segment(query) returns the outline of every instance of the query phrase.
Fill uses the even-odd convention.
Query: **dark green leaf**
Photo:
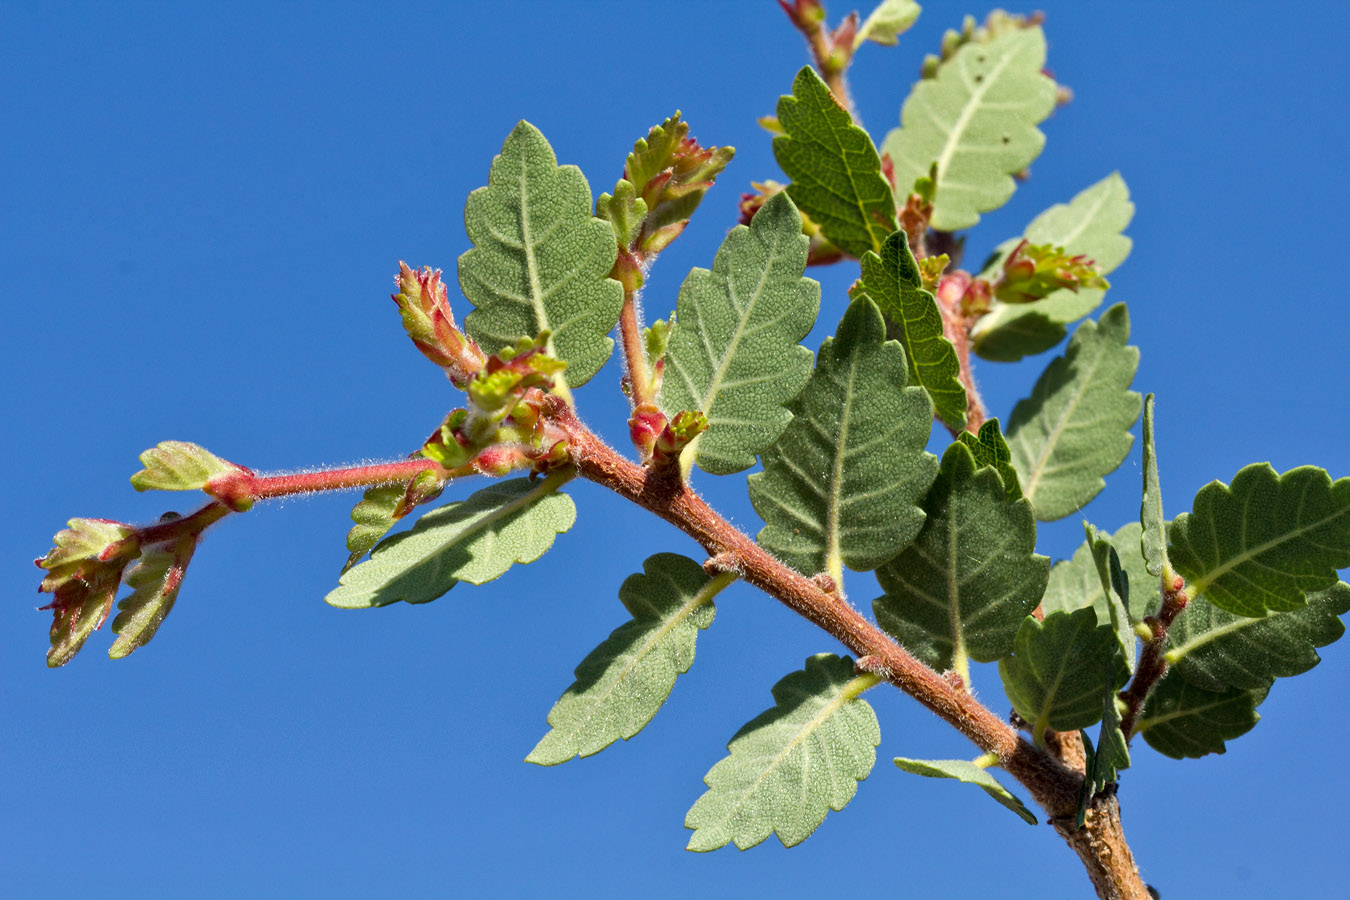
[[[962,430],[957,436],[957,440],[966,445],[971,451],[979,467],[993,467],[1002,478],[1009,501],[1018,500],[1023,496],[1016,470],[1011,463],[1011,452],[1001,432],[999,420],[995,418],[984,421],[977,434]]]
[[[885,595],[873,601],[878,623],[921,659],[938,670],[954,667],[965,674],[967,657],[983,662],[998,660],[1010,652],[1022,620],[1033,610],[1046,588],[1050,560],[1034,553],[1035,523],[1027,500],[1009,501],[1003,484],[994,469],[978,468],[966,445],[954,442],[944,453],[939,473],[923,504],[928,517],[917,539],[877,573]]]
[[[1036,817],[1019,799],[1005,788],[985,769],[968,760],[919,760],[896,757],[894,762],[901,770],[914,774],[932,778],[948,778],[978,786],[995,800],[1032,825],[1038,824]]]
[[[793,415],[783,406],[798,394],[810,376],[812,353],[798,343],[810,330],[819,308],[819,284],[803,277],[809,241],[801,232],[801,219],[787,194],[772,196],[747,226],[734,227],[720,247],[711,270],[693,269],[677,296],[677,324],[669,340],[660,404],[669,416],[686,409],[706,414],[710,427],[689,446],[698,466],[713,474],[729,474],[753,466],[756,454],[777,441]]]
[[[523,120],[515,127],[492,162],[488,185],[469,194],[465,210],[465,226],[474,247],[459,257],[460,288],[476,308],[464,321],[469,334],[490,353],[515,343],[518,338],[550,331],[548,353],[567,362],[566,381],[574,386],[587,382],[609,358],[614,342],[607,336],[617,321],[623,300],[622,286],[608,277],[618,251],[611,225],[591,215],[591,192],[582,173],[574,166],[558,166],[552,149],[538,129]]]
[[[1098,622],[1110,621],[1109,605],[1090,545],[1085,542],[1076,551],[1072,558],[1056,562],[1050,573],[1048,586],[1041,604],[1044,612],[1059,610],[1070,611],[1091,605],[1097,612]],[[1129,585],[1129,610],[1131,622],[1137,623],[1157,608],[1160,582],[1147,572],[1142,555],[1138,551],[1141,526],[1136,522],[1131,522],[1119,529],[1111,538],[1112,546],[1123,550],[1118,557]]]
[[[687,849],[698,851],[714,850],[732,842],[741,850],[757,845],[775,832],[785,847],[804,841],[823,821],[828,809],[841,810],[855,795],[857,782],[866,778],[873,766],[881,735],[874,711],[858,694],[878,681],[875,676],[855,676],[851,659],[830,654],[820,654],[807,659],[805,669],[787,675],[772,688],[776,705],[745,725],[728,744],[729,755],[712,767],[704,779],[708,789],[686,814],[685,827],[694,830]]]
[[[1105,486],[1103,477],[1121,464],[1134,440],[1129,430],[1140,414],[1141,396],[1129,389],[1138,364],[1139,349],[1126,345],[1129,335],[1129,316],[1123,304],[1116,304],[1102,315],[1100,323],[1083,322],[1063,356],[1052,361],[1035,385],[1032,395],[1016,404],[1008,426],[1008,441],[1025,496],[1032,502],[1038,521],[1060,519],[1082,508]]]
[[[1255,709],[1265,698],[1268,688],[1234,689],[1218,692],[1206,691],[1181,678],[1165,677],[1149,696],[1134,732],[1142,734],[1146,742],[1157,751],[1173,758],[1198,758],[1211,753],[1225,753],[1225,742],[1247,733],[1260,718]]]
[[[1260,616],[1268,610],[1290,610],[1305,606],[1305,593],[1329,588],[1338,582],[1337,570],[1350,566],[1350,477],[1333,482],[1324,469],[1300,466],[1279,476],[1268,463],[1248,465],[1234,477],[1231,488],[1215,480],[1201,489],[1195,499],[1192,512],[1179,515],[1172,523],[1170,557],[1175,569],[1190,582],[1192,589],[1218,607],[1238,615]]]
[[[854,124],[848,111],[839,105],[824,82],[809,66],[801,68],[793,83],[793,95],[780,97],[777,108],[778,121],[786,133],[772,141],[775,158],[791,180],[787,191],[802,212],[819,226],[826,238],[855,257],[880,249],[885,237],[897,229],[894,194],[881,172],[879,156],[866,132]]]
[[[1129,602],[1130,590],[1128,577],[1122,567],[1120,558],[1109,537],[1088,523],[1084,523],[1087,540],[1098,574],[1103,597],[1106,601],[1107,613],[1105,620],[1109,622],[1117,637],[1123,658],[1130,673],[1134,673],[1136,653],[1136,638],[1129,613]]]
[[[898,343],[885,340],[885,324],[876,306],[865,297],[850,304],[835,337],[825,339],[817,357],[815,371],[803,392],[788,406],[795,417],[776,445],[763,453],[764,472],[749,476],[750,499],[766,524],[757,541],[782,560],[808,576],[826,570],[838,578],[841,564],[858,571],[873,569],[893,556],[918,533],[925,515],[919,504],[937,472],[937,459],[924,451],[932,424],[932,405],[922,388],[907,387],[906,359]]]

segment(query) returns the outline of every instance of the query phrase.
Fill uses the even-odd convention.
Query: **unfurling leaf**
[[[828,240],[854,257],[881,249],[883,240],[897,228],[894,193],[881,173],[881,162],[868,134],[854,124],[848,111],[839,105],[822,79],[808,66],[801,69],[794,80],[793,94],[779,99],[777,114],[785,135],[773,139],[773,151],[780,166],[792,182],[786,190],[803,213],[819,226]]]
[[[1339,640],[1346,630],[1339,617],[1350,611],[1350,586],[1341,581],[1330,588],[1309,593],[1307,606],[1286,612],[1271,612],[1261,617],[1242,617],[1218,608],[1203,597],[1194,598],[1168,629],[1169,647],[1165,656],[1172,674],[1208,691],[1222,691],[1229,688],[1252,689],[1267,686],[1277,677],[1289,677],[1308,671],[1321,660],[1315,649]]]
[[[903,771],[926,777],[953,779],[978,786],[996,801],[1013,812],[1029,824],[1034,825],[1038,824],[1036,817],[1019,799],[1000,784],[987,770],[972,762],[965,760],[919,760],[896,757],[894,762]]]
[[[680,289],[677,304],[678,324],[667,347],[666,370],[658,403],[668,415],[687,410],[706,414],[709,428],[685,450],[710,474],[729,474],[753,466],[757,454],[777,440],[792,417],[784,405],[798,394],[810,376],[812,353],[798,343],[810,330],[819,308],[819,284],[801,276],[805,269],[808,240],[801,232],[801,220],[786,193],[771,197],[748,226],[734,227],[719,249],[711,271],[694,268]]]
[[[150,641],[173,608],[185,573],[201,534],[193,533],[176,542],[149,547],[126,574],[126,585],[134,590],[117,604],[119,611],[112,624],[112,631],[118,635],[109,652],[110,659],[124,658]]]
[[[422,472],[408,482],[373,486],[364,492],[362,500],[356,504],[350,515],[355,524],[348,532],[346,545],[350,555],[343,568],[344,572],[360,561],[398,521],[408,514],[417,505],[431,501],[440,495],[445,485],[444,478],[432,472]]]
[[[1154,440],[1154,395],[1150,393],[1145,398],[1142,423],[1143,441],[1142,448],[1143,492],[1140,517],[1141,529],[1141,551],[1149,573],[1160,578],[1171,569],[1167,554],[1167,525],[1163,511]]]
[[[1007,497],[1010,502],[1021,498],[1022,494],[1017,473],[1011,462],[1011,452],[1001,432],[999,420],[995,418],[984,421],[976,435],[968,431],[961,431],[955,438],[970,450],[978,467],[993,467],[1003,481]]]
[[[1196,494],[1192,512],[1179,515],[1172,523],[1170,557],[1174,568],[1189,582],[1194,593],[1203,595],[1218,608],[1243,616],[1261,616],[1267,611],[1293,610],[1305,606],[1305,593],[1330,588],[1338,582],[1337,570],[1350,566],[1350,477],[1333,482],[1324,469],[1305,466],[1278,475],[1268,463],[1248,465],[1234,477],[1231,487],[1215,480]]]
[[[1045,589],[1049,570],[1049,558],[1035,554],[1035,524],[1029,504],[1024,500],[1009,501],[1002,481],[992,468],[978,468],[967,446],[956,442],[945,451],[939,473],[923,504],[928,517],[917,539],[889,563],[878,570],[878,580],[886,593],[872,604],[879,624],[924,662],[939,670],[954,667],[964,673],[967,657],[982,662],[996,661],[1012,651],[1021,621],[1035,608]]]
[[[1071,611],[1089,605],[1096,610],[1098,622],[1110,621],[1109,601],[1089,542],[1079,546],[1072,558],[1058,561],[1051,570],[1048,585],[1041,604],[1045,613],[1060,610]],[[1120,565],[1130,585],[1128,603],[1130,621],[1137,624],[1157,608],[1160,582],[1147,571],[1142,555],[1138,551],[1141,525],[1131,522],[1119,529],[1110,539],[1112,546],[1117,549]]]
[[[435,364],[442,367],[455,385],[462,388],[485,363],[484,352],[456,326],[440,271],[427,267],[417,273],[400,260],[400,272],[395,280],[399,291],[391,296],[400,311],[404,329],[419,351]]]
[[[751,502],[766,524],[756,539],[762,546],[805,575],[828,571],[838,577],[840,565],[860,571],[873,569],[891,558],[918,533],[925,516],[919,505],[937,471],[937,459],[924,451],[932,424],[932,405],[922,388],[908,387],[905,354],[897,343],[885,340],[886,326],[877,307],[865,297],[851,303],[835,335],[822,343],[811,380],[789,407],[795,417],[776,445],[763,453],[764,471],[748,479]]]
[[[1132,241],[1121,232],[1129,223],[1135,210],[1126,185],[1117,172],[1079,193],[1067,204],[1057,204],[1036,217],[1026,228],[1021,239],[1033,244],[1060,246],[1091,259],[1100,275],[1110,274],[1129,254]],[[1031,304],[1011,304],[995,301],[988,313],[978,320],[971,334],[975,352],[988,360],[1011,361],[1049,349],[1065,337],[1067,325],[1088,315],[1099,306],[1105,292],[1102,288],[1082,287],[1076,292],[1064,289]],[[1006,257],[1020,242],[1017,237],[1001,244],[984,268],[981,276],[995,281]]]
[[[419,604],[437,599],[460,581],[481,585],[502,575],[512,564],[533,562],[551,547],[555,536],[568,530],[575,520],[575,507],[569,497],[556,491],[568,478],[560,472],[538,482],[523,478],[491,484],[462,501],[451,503],[423,515],[412,530],[386,539],[376,546],[368,560],[343,573],[339,586],[324,598],[331,605],[343,608],[366,608],[382,606],[401,600]]]
[[[1130,585],[1128,575],[1124,570],[1119,556],[1109,537],[1085,521],[1084,526],[1087,540],[1098,574],[1103,596],[1106,601],[1107,615],[1104,621],[1109,622],[1116,635],[1123,659],[1130,674],[1134,674],[1136,654],[1136,637],[1129,612]]]
[[[711,624],[714,614],[713,597],[735,577],[726,573],[710,579],[698,562],[678,554],[662,553],[646,559],[643,574],[630,575],[619,589],[619,597],[633,618],[615,630],[575,668],[575,680],[547,715],[551,729],[526,758],[526,762],[549,766],[598,753],[618,739],[630,740],[648,724],[667,699],[678,676],[688,670],[693,660],[698,632]]]
[[[1109,286],[1094,261],[1084,254],[1075,254],[1055,244],[1032,244],[1024,238],[1004,259],[1002,275],[995,284],[995,298],[1005,303],[1026,304],[1047,298],[1058,291],[1068,291],[1075,294],[1087,289],[1106,290]]]
[[[1080,730],[1086,757],[1086,766],[1076,819],[1076,827],[1083,827],[1088,807],[1095,796],[1118,779],[1119,772],[1129,767],[1131,763],[1128,744],[1121,728],[1122,716],[1121,702],[1117,698],[1114,686],[1109,687],[1104,698],[1103,715],[1097,744],[1095,748],[1085,730]]]
[[[934,296],[923,288],[921,274],[908,245],[904,232],[898,230],[887,237],[879,255],[868,252],[861,259],[862,278],[851,293],[856,297],[860,292],[872,299],[895,329],[909,364],[910,384],[923,387],[931,396],[938,416],[954,430],[964,427],[967,405],[966,392],[959,379],[960,366],[954,347],[944,334],[943,321]]]
[[[131,484],[137,490],[195,490],[204,488],[210,481],[220,476],[245,470],[216,456],[198,445],[179,441],[165,441],[142,453],[139,458],[145,468],[131,477]]]
[[[898,37],[909,29],[919,17],[922,7],[914,0],[882,0],[863,21],[854,38],[853,49],[857,49],[868,39],[880,45],[893,46],[898,43]]]
[[[880,733],[874,710],[857,695],[878,680],[873,676],[855,676],[852,659],[823,653],[807,659],[805,668],[783,678],[772,689],[776,705],[745,725],[728,744],[729,755],[714,766],[703,779],[709,788],[686,814],[685,827],[694,830],[687,847],[693,851],[710,851],[732,842],[741,850],[751,848],[775,832],[785,847],[804,841],[823,821],[828,810],[841,810],[854,796],[858,782],[866,778],[874,764]]]
[[[1011,30],[986,43],[968,43],[931,78],[916,83],[902,110],[901,127],[888,133],[882,148],[895,163],[895,183],[907,189],[937,161],[938,178],[932,227],[946,232],[974,226],[980,213],[1004,205],[1016,187],[1011,174],[1022,170],[1039,154],[1046,138],[1035,126],[1049,115],[1055,105],[1056,85],[1042,73],[1045,63],[1045,38],[1038,27]]]
[[[53,611],[47,665],[53,668],[66,664],[76,655],[93,632],[102,626],[110,611],[126,566],[142,552],[133,526],[108,520],[78,518],[68,521],[68,528],[54,535],[54,548],[35,563],[47,571],[38,592],[53,594],[52,601],[40,609]]]
[[[1107,692],[1121,686],[1129,676],[1124,661],[1119,658],[1116,636],[1109,624],[1098,625],[1095,612],[1089,607],[1070,612],[1059,611],[1047,614],[1042,622],[1028,615],[1017,633],[1013,655],[999,662],[999,669],[1008,698],[1025,721],[1031,724],[1038,741],[1047,727],[1057,731],[1082,729],[1098,722],[1103,716],[1103,698]],[[1107,667],[1107,661],[1115,658],[1115,662]]]
[[[1146,742],[1157,751],[1175,759],[1198,758],[1208,754],[1226,752],[1226,742],[1249,732],[1260,718],[1255,708],[1265,699],[1268,688],[1232,689],[1221,692],[1206,691],[1181,678],[1165,677],[1150,694],[1133,732],[1142,734]]]
[[[1141,396],[1129,389],[1138,364],[1139,349],[1126,345],[1129,335],[1129,318],[1124,304],[1117,304],[1103,314],[1099,323],[1083,322],[1063,356],[1053,360],[1038,380],[1031,396],[1018,402],[1008,424],[1008,441],[1025,496],[1032,502],[1038,521],[1060,519],[1082,508],[1106,486],[1102,477],[1121,465],[1134,439],[1129,430],[1140,414]]]
[[[513,344],[522,336],[550,332],[549,355],[567,362],[566,382],[574,386],[587,382],[609,358],[614,341],[607,336],[617,321],[623,298],[623,288],[609,276],[618,248],[610,224],[591,216],[591,194],[583,174],[574,166],[559,166],[548,142],[536,128],[523,121],[516,126],[491,164],[489,184],[470,193],[465,210],[466,229],[475,246],[460,257],[458,269],[461,289],[476,308],[464,319],[467,330],[489,354]]]

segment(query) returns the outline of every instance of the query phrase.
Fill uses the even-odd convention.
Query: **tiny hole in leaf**
[[[1006,135],[1002,135],[1002,142],[1005,146],[1011,142],[1010,136]]]
[[[981,83],[983,79],[983,74],[976,74],[973,80],[977,83]]]

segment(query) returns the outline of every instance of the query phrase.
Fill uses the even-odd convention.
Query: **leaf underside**
[[[133,592],[118,603],[118,613],[113,620],[112,629],[118,636],[109,651],[110,659],[123,658],[151,641],[173,607],[181,587],[183,574],[197,542],[192,538],[182,546],[157,546],[146,550],[126,574],[125,581]]]
[[[896,757],[894,762],[903,771],[926,777],[953,779],[978,786],[996,801],[1013,812],[1029,824],[1034,825],[1038,824],[1036,817],[1019,799],[1000,784],[988,771],[969,761],[957,759],[945,760],[920,760]]]
[[[1089,543],[1083,542],[1070,559],[1060,560],[1053,566],[1041,605],[1045,613],[1060,610],[1071,611],[1088,605],[1096,610],[1098,622],[1110,621],[1109,602]],[[1141,528],[1138,522],[1131,522],[1117,530],[1109,539],[1117,550],[1121,566],[1129,585],[1129,615],[1132,623],[1138,623],[1147,615],[1157,610],[1160,582],[1147,571],[1143,557],[1138,551]]]
[[[1130,592],[1128,574],[1124,571],[1120,557],[1109,536],[1101,532],[1093,526],[1085,523],[1087,539],[1098,574],[1103,596],[1106,602],[1107,614],[1105,620],[1098,614],[1098,621],[1109,622],[1116,636],[1124,660],[1130,673],[1134,674],[1136,653],[1136,637],[1128,608]]]
[[[978,467],[994,467],[1003,481],[1008,500],[1014,501],[1022,497],[1020,482],[1016,471],[1011,462],[1011,452],[1001,431],[999,419],[993,418],[985,421],[980,427],[978,433],[973,434],[969,431],[961,431],[955,438],[968,447],[974,457]]]
[[[1135,729],[1156,751],[1173,758],[1197,758],[1212,753],[1226,753],[1226,742],[1249,732],[1261,718],[1255,709],[1264,699],[1269,688],[1231,689],[1220,692],[1206,691],[1181,678],[1165,677],[1150,694]]]
[[[832,557],[853,570],[871,570],[890,559],[918,533],[925,516],[920,504],[937,471],[937,458],[923,451],[931,431],[932,407],[923,389],[908,386],[904,352],[897,343],[885,340],[885,324],[876,306],[865,297],[850,304],[834,337],[826,339],[818,353],[815,370],[802,393],[789,406],[794,418],[777,443],[763,454],[764,472],[748,477],[751,502],[766,524],[757,537],[758,543],[807,576],[827,570]]]
[[[1150,393],[1145,398],[1142,421],[1143,440],[1142,445],[1143,489],[1140,518],[1142,529],[1140,543],[1141,551],[1149,573],[1160,578],[1165,568],[1171,568],[1167,555],[1167,523],[1164,516],[1158,472],[1154,436],[1154,395]]]

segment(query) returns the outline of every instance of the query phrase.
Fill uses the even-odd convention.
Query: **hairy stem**
[[[1184,579],[1172,572],[1169,566],[1164,566],[1162,577],[1162,601],[1158,613],[1144,620],[1153,634],[1144,644],[1132,682],[1119,695],[1127,707],[1121,722],[1122,732],[1129,741],[1149,694],[1166,673],[1168,666],[1165,655],[1169,627],[1186,607],[1190,598]]]
[[[619,322],[623,354],[631,389],[631,403],[633,407],[655,401],[652,395],[650,374],[646,364],[646,354],[636,307],[636,291],[625,291],[624,301],[620,316]]]
[[[430,471],[441,472],[447,477],[476,473],[471,464],[452,470],[446,470],[434,461],[426,459],[409,459],[390,463],[272,476],[259,476],[242,470],[213,480],[208,486],[209,492],[223,502],[237,509],[245,508],[253,501],[324,491],[340,490],[406,481],[423,472]]]

